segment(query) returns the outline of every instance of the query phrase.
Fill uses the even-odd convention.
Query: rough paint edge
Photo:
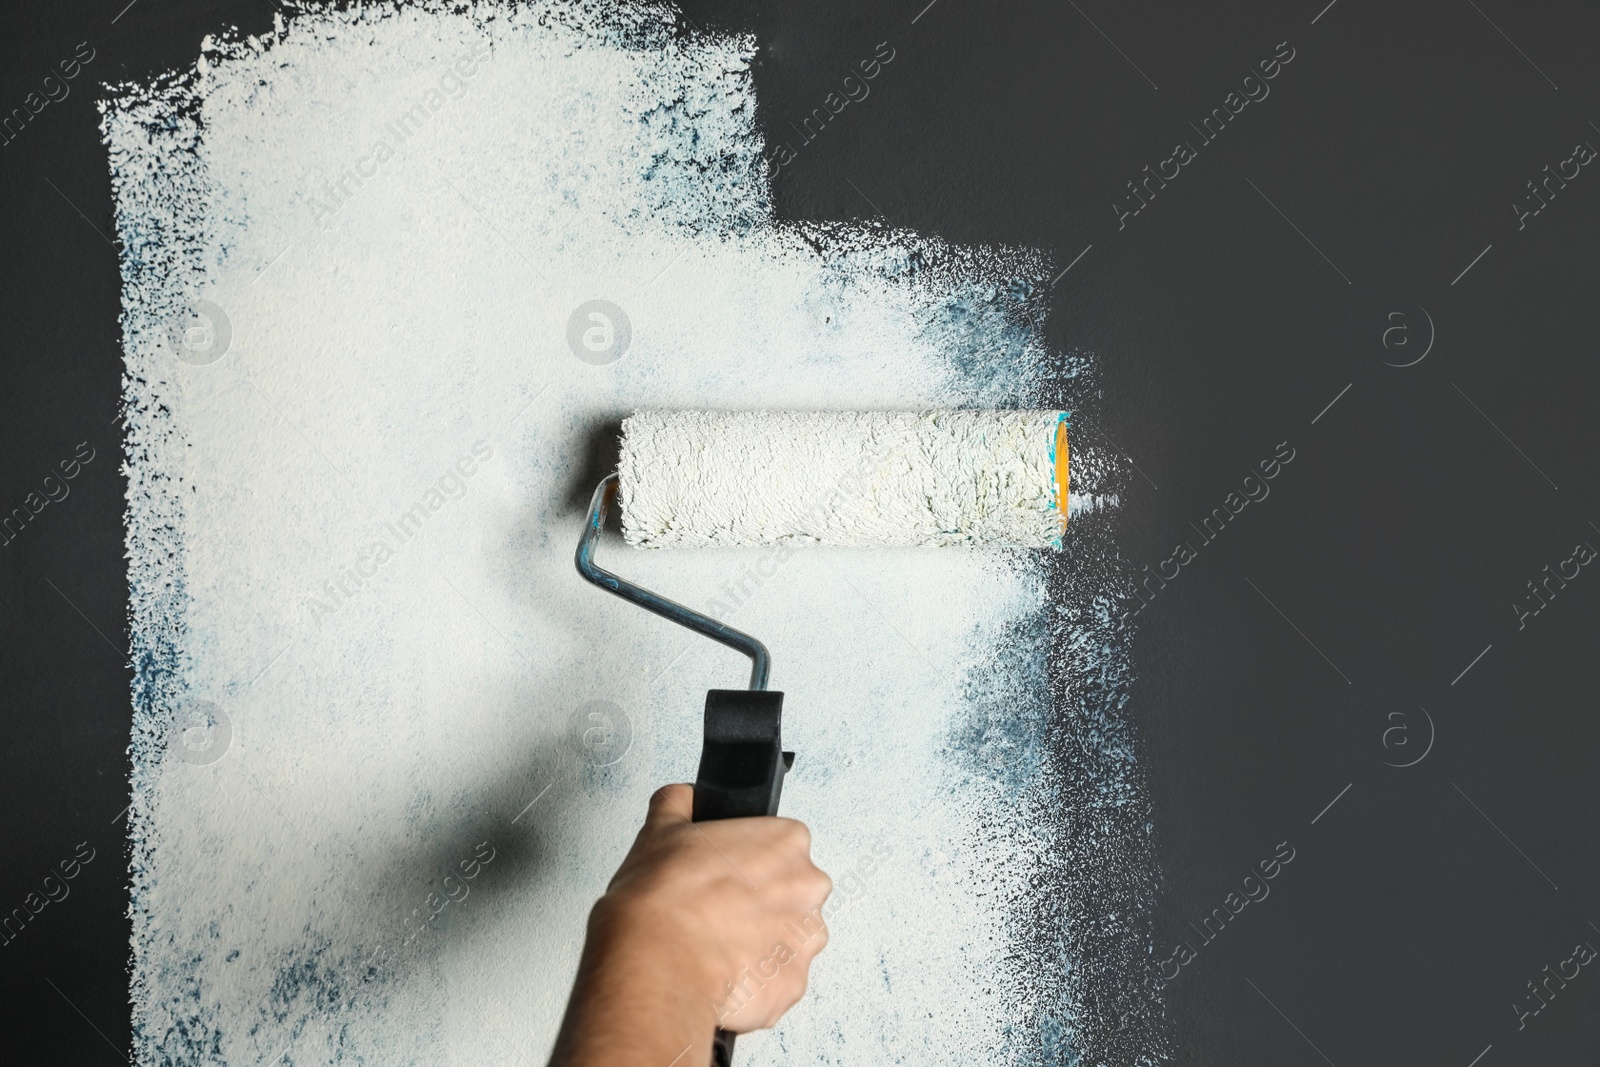
[[[1019,758],[1032,767],[1031,781],[1016,780],[1004,806],[978,824],[979,836],[1013,841],[1015,853],[1030,856],[1021,893],[1006,902],[1017,986],[1008,991],[1018,1022],[1007,1025],[1012,1061],[1018,1066],[1112,1064],[1152,1067],[1171,1061],[1174,1047],[1163,997],[1142,983],[1143,961],[1153,949],[1155,910],[1161,877],[1150,833],[1153,813],[1133,722],[1124,712],[1133,678],[1133,627],[1121,615],[1134,571],[1116,548],[1117,502],[1132,474],[1123,458],[1091,444],[1074,446],[1090,459],[1088,492],[1100,503],[1074,520],[1059,553],[1011,552],[998,564],[1045,590],[1035,614],[1012,621],[966,676],[969,718],[954,729],[998,733],[1008,763]],[[1077,426],[1092,423],[1104,400],[1095,354],[1051,346],[1044,336],[1052,263],[1033,249],[972,249],[985,263],[964,259],[949,265],[958,278],[1010,278],[990,289],[980,311],[1005,317],[1010,333],[1010,370],[983,383],[980,363],[950,352],[951,377],[968,379],[981,402],[1004,406],[1072,411]],[[971,762],[971,746],[952,744],[952,766],[970,779],[996,777]],[[911,263],[910,273],[942,274],[944,263]]]
[[[200,139],[192,77],[166,76],[137,96],[100,101],[101,132],[109,150],[122,286],[124,473],[127,478],[125,552],[128,564],[132,716],[129,752],[132,763],[128,817],[131,936],[129,1002],[132,1009],[156,996],[147,971],[138,966],[153,935],[152,915],[144,904],[153,886],[151,860],[160,833],[153,817],[160,767],[174,710],[184,694],[186,588],[183,541],[183,454],[186,443],[169,417],[182,386],[176,381],[177,362],[166,349],[161,328],[182,310],[183,295],[198,293],[206,271],[198,253],[203,246],[204,217],[183,212],[182,204],[204,202],[200,176],[193,165],[168,166],[172,160],[192,160]],[[144,179],[143,169],[164,170],[169,189],[189,191],[183,196],[155,195],[164,186]],[[134,1047],[150,1041],[136,1009],[132,1021]]]
[[[1042,560],[1049,612],[1039,623],[1048,630],[1050,715],[1046,766],[1036,794],[1046,819],[1054,865],[1041,863],[1035,873],[1039,884],[1061,886],[1063,893],[1032,892],[1018,928],[1045,967],[1030,1021],[1039,1058],[1026,1063],[1111,1064],[1152,1067],[1171,1061],[1176,1052],[1163,996],[1143,983],[1143,964],[1154,947],[1155,915],[1162,878],[1152,839],[1153,810],[1135,723],[1126,713],[1134,675],[1133,643],[1136,631],[1121,607],[1134,583],[1134,569],[1117,546],[1118,508],[1094,508],[1075,520],[1061,552]],[[1082,411],[1098,411],[1102,397],[1098,361],[1089,353],[1069,349],[1028,399]],[[1118,499],[1132,474],[1121,456],[1091,449],[1102,470],[1090,490]],[[1077,1039],[1057,1057],[1052,1055],[1051,1031],[1071,1026]],[[1080,900],[1089,912],[1068,912]]]

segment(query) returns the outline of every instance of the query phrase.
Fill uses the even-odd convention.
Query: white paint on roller
[[[631,544],[655,549],[774,545],[1059,547],[1063,528],[1056,484],[1054,436],[1065,412],[945,410],[920,412],[640,412],[623,421],[620,468],[624,534]]]

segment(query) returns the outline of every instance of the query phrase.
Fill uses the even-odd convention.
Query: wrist
[[[592,909],[573,993],[551,1061],[552,1067],[659,1067],[666,1064],[697,1064],[709,1061],[716,1016],[709,994],[710,978],[700,972],[692,953],[672,951],[670,938],[662,938],[658,922],[650,922],[643,910],[628,901],[604,897]]]
[[[643,987],[670,992],[674,1000],[694,1003],[698,1014],[714,1019],[714,1008],[723,978],[703,944],[683,922],[674,909],[651,898],[630,894],[606,893],[590,911],[584,957],[605,968],[612,978],[637,990]]]

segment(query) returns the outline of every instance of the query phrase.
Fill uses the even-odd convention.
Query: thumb
[[[686,784],[671,784],[660,788],[651,796],[645,826],[652,829],[691,821],[693,802],[693,787]]]

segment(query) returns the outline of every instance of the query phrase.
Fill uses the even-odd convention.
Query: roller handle
[[[782,751],[781,732],[782,693],[764,690],[710,690],[706,699],[703,748],[694,789],[692,820],[696,822],[777,814],[784,776],[793,764],[794,753]],[[731,1067],[735,1033],[717,1029],[712,1046],[711,1067]]]

